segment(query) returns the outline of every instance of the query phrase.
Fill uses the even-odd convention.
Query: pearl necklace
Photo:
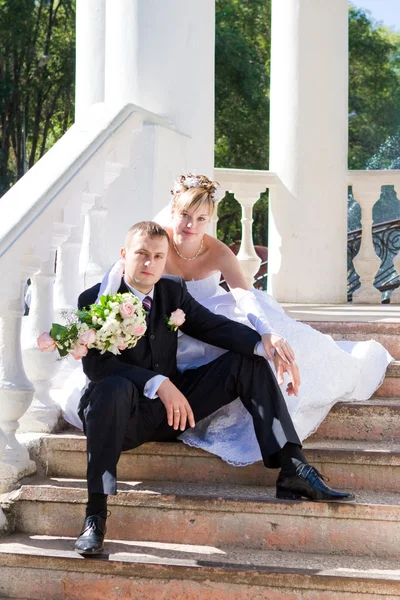
[[[200,246],[198,250],[194,256],[189,258],[186,257],[181,254],[178,249],[175,243],[174,239],[172,239],[173,246],[178,256],[187,261],[189,261],[193,260],[198,257],[203,247],[204,235],[201,240]]]

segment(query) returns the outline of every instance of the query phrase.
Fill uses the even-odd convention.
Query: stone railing
[[[357,255],[353,259],[353,263],[360,280],[360,287],[352,295],[353,303],[380,303],[382,298],[381,292],[374,285],[374,281],[381,264],[381,260],[376,253],[373,241],[373,209],[381,194],[382,186],[393,185],[398,197],[400,192],[400,170],[394,170],[348,171],[348,185],[351,186],[354,199],[361,207],[361,225],[362,231],[360,248]],[[400,299],[400,292],[396,289],[391,296],[391,303],[398,303]],[[400,273],[400,254],[393,261],[395,269]]]
[[[16,431],[52,431],[58,422],[60,410],[51,393],[52,387],[60,385],[72,367],[67,359],[60,364],[55,353],[40,353],[36,341],[39,334],[50,329],[52,321],[60,319],[63,309],[74,308],[80,291],[99,280],[111,264],[110,256],[117,258],[122,236],[112,228],[112,218],[117,219],[119,228],[125,233],[127,218],[133,223],[138,217],[149,218],[158,208],[151,198],[160,197],[162,203],[167,196],[173,174],[178,169],[174,163],[168,171],[168,159],[158,156],[160,140],[169,147],[184,146],[185,139],[161,118],[132,105],[112,110],[101,104],[91,106],[84,119],[80,119],[27,174],[0,199],[0,274],[4,284],[0,300],[0,492],[6,490],[19,478],[34,471],[36,466],[29,458],[27,450],[16,438]],[[27,279],[31,279],[31,298],[29,316],[24,318],[24,293]],[[157,167],[164,173],[165,189],[160,190],[154,183]],[[108,254],[107,243],[113,235],[117,242]],[[131,174],[124,184],[119,183],[129,169]],[[109,203],[116,209],[108,214]],[[177,161],[182,165],[182,157],[178,156]],[[146,211],[144,197],[149,204]],[[142,203],[137,200],[143,194]]]
[[[216,181],[220,182],[222,198],[227,191],[233,193],[235,198],[241,206],[242,214],[241,224],[242,223],[241,245],[237,256],[243,270],[247,282],[249,286],[253,285],[255,275],[258,271],[260,266],[261,260],[257,255],[254,247],[252,229],[254,204],[259,200],[260,194],[272,188],[277,182],[276,175],[268,171],[229,169],[215,169],[214,176]],[[215,234],[219,217],[215,216],[213,224],[213,233]]]
[[[373,207],[380,198],[382,186],[393,185],[396,192],[400,193],[400,171],[348,171],[348,185],[352,187],[353,197],[360,206],[361,210],[362,231],[360,248],[353,260],[354,266],[360,278],[361,285],[353,294],[353,303],[381,303],[381,293],[373,284],[381,262],[375,251],[372,236],[372,220]],[[252,236],[253,208],[261,193],[276,186],[278,182],[277,177],[274,173],[267,171],[256,171],[229,169],[215,169],[215,179],[220,183],[223,194],[227,192],[232,192],[242,208],[242,237],[240,250],[238,256],[245,274],[248,284],[252,285],[255,273],[259,270],[260,260],[255,251]],[[392,293],[391,302],[396,303],[400,301],[400,288]],[[393,261],[395,267],[400,275],[400,253]],[[216,216],[212,227],[215,233],[218,219]]]

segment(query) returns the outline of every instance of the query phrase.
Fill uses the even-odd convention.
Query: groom
[[[118,356],[93,349],[82,359],[84,371],[91,382],[80,403],[79,411],[87,438],[88,467],[87,472],[88,500],[83,528],[74,548],[82,555],[99,554],[103,549],[107,512],[107,494],[116,494],[117,465],[121,452],[137,447],[146,442],[174,440],[183,430],[239,397],[253,418],[255,431],[265,466],[280,468],[276,490],[276,497],[290,499],[333,500],[350,499],[350,494],[336,491],[326,486],[316,470],[307,463],[278,385],[268,363],[263,357],[254,354],[262,337],[250,328],[209,312],[190,296],[182,279],[170,276],[162,277],[169,248],[168,233],[154,222],[140,222],[129,229],[121,254],[125,261],[125,273],[118,292],[130,291],[141,299],[147,314],[148,330],[134,348],[123,351]],[[185,313],[185,322],[180,328],[185,334],[229,351],[209,364],[179,373],[176,365],[177,331],[171,331],[166,321],[178,307]],[[81,309],[95,302],[100,288],[98,284],[81,294],[78,304]]]

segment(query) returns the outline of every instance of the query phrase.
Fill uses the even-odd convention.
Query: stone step
[[[387,367],[386,376],[382,384],[375,393],[373,397],[400,397],[400,361],[396,360]]]
[[[358,492],[355,500],[348,502],[315,503],[307,501],[285,501],[276,499],[274,488],[251,486],[218,485],[168,482],[128,482],[119,483],[119,493],[109,498],[108,535],[110,539],[195,544],[232,548],[379,557],[386,558],[400,556],[400,494],[392,493]],[[85,481],[34,478],[9,495],[2,503],[6,513],[15,525],[15,531],[32,535],[42,535],[75,537],[81,528],[87,494]]]
[[[199,449],[193,448],[179,442],[165,442],[163,443],[148,443],[134,450],[122,454],[118,467],[118,475],[121,480],[164,481],[219,483],[228,483],[254,485],[274,485],[277,471],[264,468],[261,462],[245,467],[236,467],[228,464],[216,456]],[[400,442],[366,442],[346,440],[310,440],[304,446],[308,460],[326,475],[334,486],[356,490],[363,489],[377,489],[396,492],[400,490]],[[83,479],[86,475],[86,441],[83,434],[59,434],[43,436],[38,452],[31,452],[31,456],[40,461],[41,471],[47,475],[54,477]]]
[[[400,442],[400,399],[396,397],[392,398],[384,397],[380,398],[376,397],[366,401],[354,403],[340,402],[335,405],[322,423],[315,434],[310,439],[315,440],[325,439]]]
[[[370,441],[379,441],[400,442],[400,397],[379,397],[375,396],[367,400],[354,403],[343,401],[336,404],[327,415],[315,434],[313,434],[312,439],[336,439]],[[77,428],[73,427],[64,421],[62,431],[80,432]],[[25,434],[19,435],[23,439]]]
[[[32,537],[18,534],[0,541],[0,563],[1,571],[0,592],[7,598],[16,598],[23,594],[31,600],[152,600],[159,598],[167,600],[310,600],[360,600],[361,595],[364,600],[392,600],[400,598],[400,572],[397,560],[359,557],[331,556],[271,551],[239,550],[216,546],[163,543],[152,541],[108,541],[105,555],[97,559],[83,559],[72,550],[74,539],[36,535]]]
[[[321,321],[308,321],[305,316],[305,320],[301,319],[302,321],[321,332],[332,336],[335,341],[366,341],[373,339],[383,345],[390,353],[394,358],[400,360],[400,324],[395,322],[384,322],[380,321],[368,322]]]
[[[375,397],[371,399],[354,403],[344,401],[336,403],[311,439],[343,439],[348,440],[400,442],[400,397]],[[71,426],[64,421],[63,431],[80,432],[77,428]]]

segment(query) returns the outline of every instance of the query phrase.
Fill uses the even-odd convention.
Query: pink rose
[[[69,352],[73,357],[75,360],[79,360],[83,357],[88,353],[88,349],[86,345],[81,344],[77,343]]]
[[[126,326],[126,331],[131,335],[138,336],[142,336],[145,332],[147,328],[146,324],[142,324],[136,325],[131,324]]]
[[[88,346],[93,344],[96,340],[96,332],[92,329],[88,329],[79,336],[79,343],[82,345]]]
[[[37,339],[37,343],[39,348],[41,352],[51,352],[55,350],[56,349],[56,345],[55,341],[50,335],[48,332],[43,332]]]
[[[122,351],[126,349],[127,348],[127,344],[125,343],[118,345],[118,349]]]
[[[185,312],[180,309],[178,309],[171,313],[171,315],[169,321],[170,324],[175,327],[180,327],[185,321]]]
[[[125,302],[120,305],[120,314],[123,319],[129,318],[133,316],[135,309],[132,303],[128,302]]]
[[[135,326],[131,332],[131,335],[138,336],[143,336],[147,328],[145,324],[140,324],[136,326]]]

